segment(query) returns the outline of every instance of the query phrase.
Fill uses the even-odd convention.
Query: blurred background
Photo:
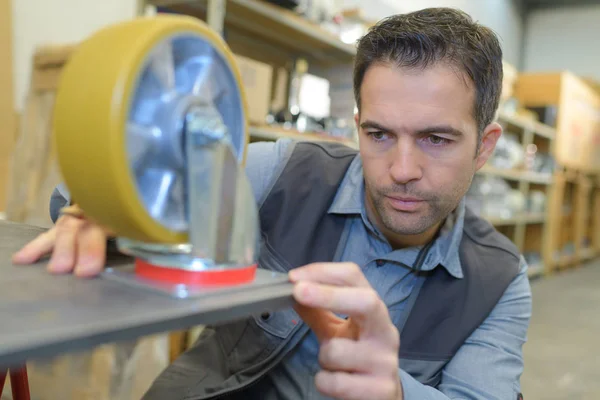
[[[600,99],[600,0],[343,0],[0,0],[0,212],[8,220],[49,227],[48,202],[52,190],[60,180],[51,139],[52,106],[61,71],[79,42],[106,25],[144,15],[174,13],[198,16],[222,36],[235,54],[249,102],[248,114],[251,141],[272,140],[283,137],[338,141],[357,147],[357,137],[353,122],[352,65],[356,40],[382,17],[428,7],[448,6],[462,9],[499,34],[504,52],[504,81],[501,106],[497,118],[505,130],[492,158],[477,175],[468,194],[468,205],[491,222],[517,245],[528,261],[535,303],[529,340],[525,347],[526,367],[522,382],[525,399],[600,399],[600,353],[595,339],[600,332],[598,312],[600,301]],[[33,399],[138,399],[155,376],[196,338],[199,329],[146,338],[132,343],[114,343],[86,353],[66,355],[56,360],[32,362],[30,372]]]

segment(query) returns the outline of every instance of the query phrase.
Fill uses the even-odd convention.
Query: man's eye
[[[431,144],[436,145],[442,145],[447,144],[451,141],[450,140],[439,136],[432,135],[427,138]]]
[[[386,135],[384,132],[378,131],[372,131],[374,132],[369,132],[369,134],[373,140],[377,141],[381,141],[385,140],[387,136]]]

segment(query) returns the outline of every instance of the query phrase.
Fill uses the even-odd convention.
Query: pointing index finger
[[[297,283],[294,289],[294,297],[299,304],[309,309],[326,310],[330,312],[349,316],[357,328],[358,334],[350,335],[354,337],[373,338],[389,345],[395,345],[396,340],[394,330],[395,328],[390,319],[388,311],[383,302],[372,288],[341,287],[302,281]],[[314,320],[320,322],[323,318],[316,318],[324,315],[313,312],[305,322],[316,326],[316,330],[324,336],[328,336],[326,331],[321,328],[319,324],[315,324]],[[304,320],[305,315],[300,314]]]
[[[290,270],[289,277],[292,282],[307,281],[332,285],[338,286],[361,287],[370,287],[369,283],[362,272],[359,266],[353,263],[313,263],[305,266]]]
[[[387,342],[394,339],[390,328],[393,327],[387,309],[377,293],[371,286],[356,264],[348,263],[315,263],[290,271],[290,279],[296,283],[294,290],[294,297],[299,304],[312,309],[321,309],[340,314],[348,315],[358,325],[361,333],[369,337],[380,337]]]

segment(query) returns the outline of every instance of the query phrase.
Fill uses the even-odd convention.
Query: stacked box
[[[558,163],[564,166],[584,171],[591,171],[600,170],[600,95],[587,83],[569,71],[555,73],[526,73],[520,74],[515,90],[515,94],[522,106],[539,110],[546,108],[556,108],[557,112],[556,124],[557,134],[554,151]]]

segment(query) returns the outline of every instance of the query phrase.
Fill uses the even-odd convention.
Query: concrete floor
[[[563,272],[547,278],[540,278],[531,282],[533,294],[533,313],[527,342],[524,348],[525,370],[521,383],[525,400],[600,400],[600,260],[575,269]]]

